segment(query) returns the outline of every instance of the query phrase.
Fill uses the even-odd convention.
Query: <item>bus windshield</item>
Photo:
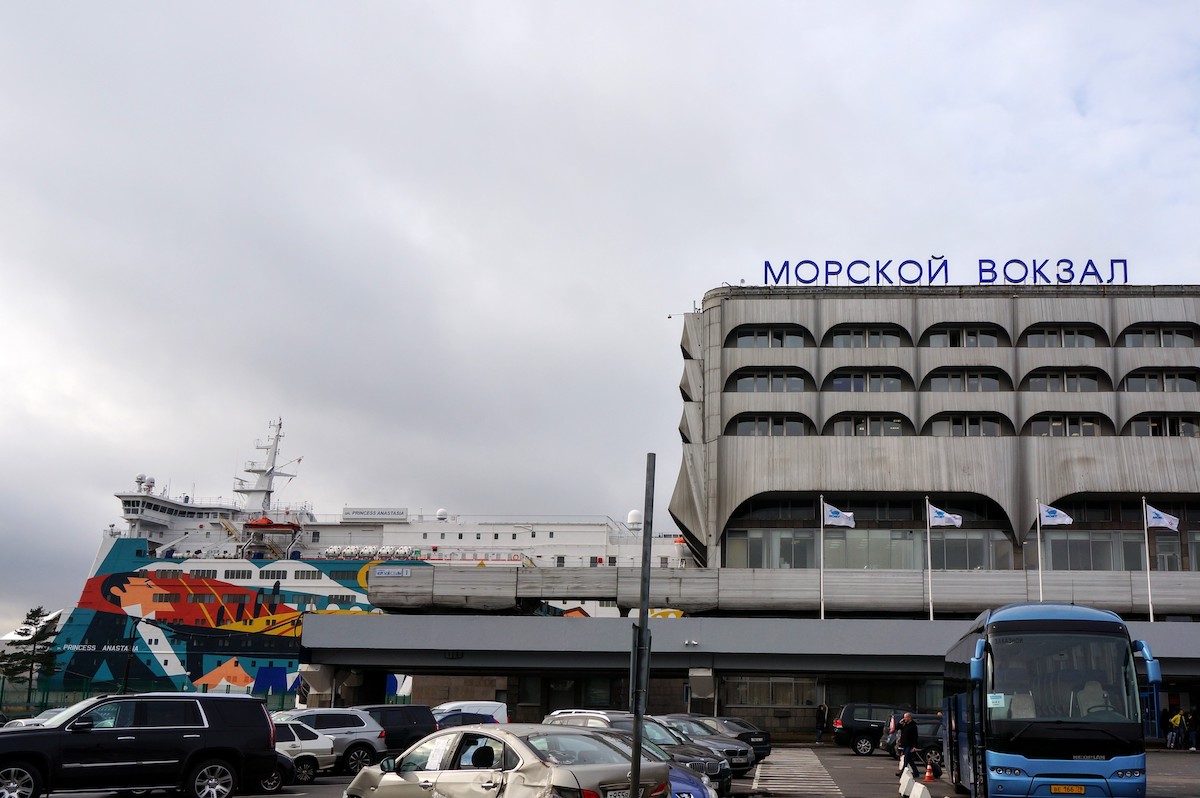
[[[1132,652],[1128,639],[1110,634],[1051,632],[996,633],[990,639],[991,654],[983,700],[988,726],[998,733],[1002,728],[1012,735],[1017,725],[1024,729],[1041,721],[1106,724],[1140,722],[1140,704]]]

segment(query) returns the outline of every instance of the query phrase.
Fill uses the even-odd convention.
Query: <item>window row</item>
[[[928,551],[924,529],[825,528],[825,569],[924,570],[929,556],[934,570],[1011,570],[1015,568],[1014,546],[1008,534],[1001,530],[931,529]],[[1104,530],[1065,530],[1044,527],[1041,549],[1047,571],[1146,571],[1146,539],[1142,531]],[[820,530],[788,528],[731,528],[726,531],[722,552],[722,566],[729,568],[786,569],[819,569]],[[1152,571],[1200,570],[1200,532],[1179,533],[1166,531],[1152,532]],[[1038,550],[1036,538],[1030,536],[1023,547],[1024,568],[1037,570]]]
[[[742,413],[729,420],[724,432],[726,436],[753,437],[791,437],[814,436],[851,437],[900,437],[917,435],[913,425],[906,417],[889,414],[842,414],[829,421],[822,432],[818,433],[813,422],[804,415],[785,413]],[[1009,437],[1017,434],[1011,420],[999,414],[966,414],[944,413],[931,419],[919,435],[926,437]],[[1032,437],[1087,437],[1112,436],[1116,434],[1113,424],[1105,416],[1090,414],[1060,414],[1048,413],[1030,419],[1020,435]],[[1145,414],[1131,420],[1120,434],[1129,437],[1200,437],[1200,415],[1184,414]]]
[[[1019,339],[1016,346],[1035,348],[1093,348],[1110,346],[1109,337],[1102,328],[1091,324],[1049,323],[1028,328]],[[789,324],[740,325],[726,337],[724,348],[799,348],[816,346],[813,334],[801,325]],[[852,325],[837,325],[827,333],[821,345],[825,348],[888,348],[909,347],[913,345],[911,334],[898,324]],[[933,348],[988,348],[1012,346],[1008,333],[997,325],[965,325],[945,324],[932,327],[922,335],[919,346]],[[1190,324],[1161,324],[1134,325],[1118,335],[1113,345],[1125,348],[1193,348],[1200,337],[1200,327]]]
[[[795,367],[740,368],[726,380],[724,391],[734,393],[788,393],[813,392],[816,381],[806,372]],[[1112,382],[1106,373],[1095,369],[1053,369],[1033,370],[1021,383],[1019,390],[1040,393],[1091,393],[1112,391]],[[988,368],[960,369],[949,368],[935,370],[926,379],[920,390],[932,392],[1000,392],[1012,390],[1012,379],[1001,370]],[[828,376],[821,390],[825,392],[900,392],[913,390],[913,382],[906,373],[893,369],[838,369]],[[1119,391],[1138,393],[1192,393],[1200,391],[1200,370],[1140,369],[1127,375],[1120,383]]]

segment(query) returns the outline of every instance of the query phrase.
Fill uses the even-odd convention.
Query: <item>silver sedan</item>
[[[507,798],[669,798],[668,764],[642,761],[638,794],[631,795],[631,765],[629,756],[615,745],[581,728],[535,724],[484,724],[449,728],[429,735],[400,756],[386,759],[359,772],[344,792],[347,798],[426,798],[433,793],[451,798],[491,798],[502,793]]]

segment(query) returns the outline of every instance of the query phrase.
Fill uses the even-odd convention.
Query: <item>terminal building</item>
[[[683,323],[680,433],[683,457],[668,510],[700,568],[653,568],[650,603],[679,609],[684,616],[653,621],[652,709],[696,709],[741,715],[779,732],[809,727],[813,705],[875,700],[932,708],[940,702],[942,655],[975,616],[987,608],[1018,601],[1066,601],[1115,610],[1153,647],[1165,670],[1163,706],[1200,700],[1200,288],[1188,286],[979,286],[890,288],[724,287],[710,291]],[[516,617],[531,597],[609,600],[626,612],[639,606],[639,569],[598,565],[594,568],[445,571],[370,579],[371,602],[398,614],[359,619],[309,618],[303,638],[313,662],[348,668],[400,667],[411,673],[494,674],[517,719],[532,719],[561,706],[620,706],[628,686],[629,621]]]

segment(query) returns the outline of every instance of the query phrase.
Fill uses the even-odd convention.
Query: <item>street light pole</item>
[[[650,452],[647,456],[645,504],[642,534],[641,591],[638,623],[636,627],[635,648],[633,655],[634,666],[631,670],[630,694],[634,723],[632,750],[630,797],[640,796],[640,778],[644,715],[646,709],[649,677],[650,635],[648,627],[651,547],[652,537],[655,454]]]

